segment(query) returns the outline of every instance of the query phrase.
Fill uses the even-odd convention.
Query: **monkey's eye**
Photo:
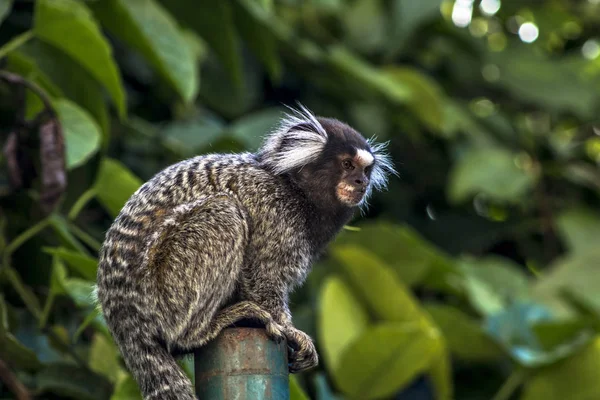
[[[350,160],[344,160],[342,163],[343,168],[347,170],[351,170],[355,168]]]

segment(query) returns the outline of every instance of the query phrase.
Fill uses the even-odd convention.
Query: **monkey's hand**
[[[318,354],[311,338],[305,333],[291,326],[286,326],[285,331],[286,341],[291,348],[288,354],[289,364],[289,370],[291,373],[295,373],[312,368],[318,365]]]

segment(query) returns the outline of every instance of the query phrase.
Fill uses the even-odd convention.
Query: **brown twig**
[[[16,400],[31,400],[32,398],[29,391],[23,383],[19,381],[15,374],[11,370],[8,366],[4,361],[0,359],[0,379],[8,388],[15,396]]]
[[[51,100],[45,92],[36,84],[27,80],[20,76],[16,74],[5,71],[0,71],[0,79],[14,85],[20,85],[25,87],[33,91],[40,99],[43,103],[45,107],[49,112],[54,113],[54,110],[51,103]]]

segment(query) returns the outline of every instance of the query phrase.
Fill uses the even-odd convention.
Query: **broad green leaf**
[[[402,67],[388,67],[382,72],[409,88],[411,94],[407,106],[424,125],[435,132],[441,132],[444,127],[445,108],[444,99],[444,94],[442,90],[435,81],[414,68]]]
[[[590,246],[586,251],[576,252],[563,257],[552,264],[548,272],[536,281],[532,288],[534,298],[539,299],[550,304],[559,303],[564,303],[561,298],[565,292],[583,302],[600,313],[600,274],[598,274],[598,260],[600,260],[600,248]]]
[[[126,373],[121,366],[118,354],[118,350],[113,342],[103,334],[95,334],[90,347],[89,360],[89,367],[95,372],[106,377],[111,383],[116,383],[120,381],[122,376]]]
[[[242,61],[239,49],[239,40],[234,22],[231,0],[190,2],[186,0],[161,0],[162,5],[167,9],[182,23],[194,30],[202,37],[218,56],[231,78],[236,87],[240,87],[242,83]]]
[[[274,17],[267,9],[256,2],[252,0],[238,0],[234,2],[234,19],[241,36],[251,49],[265,66],[272,80],[277,83],[281,79],[282,69],[281,62],[278,51],[276,38],[270,30],[269,25]]]
[[[339,277],[329,277],[323,284],[320,295],[318,332],[322,350],[329,369],[334,370],[343,366],[341,359],[346,348],[364,331],[368,323],[368,315],[346,284]]]
[[[388,37],[389,55],[393,56],[399,53],[409,41],[417,29],[424,24],[441,17],[440,8],[442,0],[422,0],[418,1],[402,0],[392,0],[392,8],[391,17],[392,21],[391,25],[392,31]]]
[[[74,302],[78,307],[89,310],[94,308],[95,306],[93,294],[94,283],[93,282],[77,278],[67,278],[64,282],[64,289],[69,296]]]
[[[117,160],[106,158],[102,161],[95,185],[95,189],[97,193],[97,198],[107,211],[114,217],[118,215],[121,209],[134,192],[142,185],[142,181]]]
[[[45,251],[58,257],[68,264],[68,265],[82,277],[91,281],[95,281],[98,262],[97,259],[75,251],[64,248],[46,248]]]
[[[481,193],[496,201],[507,202],[517,202],[525,197],[537,182],[538,174],[533,170],[525,170],[518,167],[515,161],[518,155],[499,148],[481,148],[471,150],[457,161],[451,170],[447,189],[449,199],[454,203],[463,202],[471,197]]]
[[[483,315],[487,315],[499,311],[509,304],[517,300],[527,298],[529,281],[526,274],[515,263],[508,259],[497,256],[488,256],[477,259],[463,257],[458,264],[463,273],[465,289],[473,307]]]
[[[570,251],[575,252],[582,252],[597,245],[597,239],[600,238],[600,214],[590,209],[580,208],[573,208],[565,211],[556,218],[556,223],[558,231],[565,241]]]
[[[73,169],[82,165],[99,149],[101,137],[101,132],[99,127],[89,113],[81,108],[76,104],[66,99],[59,99],[55,101],[54,106],[60,121],[65,139],[66,155],[66,164],[68,169]]]
[[[488,361],[497,359],[503,355],[496,343],[487,336],[478,322],[464,313],[459,309],[452,306],[440,304],[430,304],[423,307],[427,311],[443,334],[450,352],[458,358],[468,361]]]
[[[450,282],[456,274],[452,271],[455,269],[450,258],[430,244],[408,225],[395,225],[385,222],[369,222],[360,225],[360,230],[356,232],[343,232],[336,240],[334,247],[338,244],[343,245],[349,244],[367,249],[392,268],[401,279],[403,283],[410,286],[423,283],[424,279],[429,275],[434,275],[437,279]]]
[[[567,319],[552,321],[545,321],[533,324],[532,329],[539,341],[539,344],[546,350],[553,350],[560,346],[569,346],[570,343],[576,342],[579,336],[589,334],[592,323],[589,319],[583,318],[570,318],[572,319]]]
[[[95,14],[106,28],[126,43],[140,52],[153,66],[158,72],[177,92],[185,102],[190,102],[197,96],[199,81],[197,61],[175,19],[158,3],[154,0],[106,0],[90,4]]]
[[[21,343],[8,331],[7,320],[7,310],[4,298],[1,294],[0,297],[0,359],[8,361],[15,367],[30,371],[36,370],[42,366],[35,352]]]
[[[203,115],[200,115],[192,119],[174,121],[166,125],[162,131],[161,136],[166,147],[167,147],[182,157],[191,157],[197,154],[202,150],[211,148],[223,137],[224,125],[220,120]]]
[[[289,400],[309,400],[309,398],[304,391],[298,382],[295,376],[293,375],[292,374],[289,378],[290,396]]]
[[[584,120],[592,118],[595,112],[596,94],[594,90],[590,90],[590,82],[586,82],[584,75],[578,66],[570,64],[568,57],[550,57],[541,52],[531,50],[530,46],[515,43],[502,52],[487,52],[485,62],[497,66],[499,73],[499,79],[496,84],[522,103],[530,103],[552,112],[567,112],[575,114]],[[560,92],[560,96],[555,95]],[[558,75],[561,79],[557,80]]]
[[[21,61],[33,64],[33,73],[37,81],[44,79],[43,88],[48,89],[46,81],[52,84],[52,97],[65,97],[88,111],[102,129],[104,142],[108,141],[109,126],[107,105],[102,85],[83,67],[68,55],[52,46],[38,39],[34,39],[23,46],[9,57],[9,64],[16,62],[15,58],[19,57]]]
[[[430,330],[426,330],[419,322],[401,324],[397,323],[377,325],[367,329],[343,351],[342,357],[334,374],[338,387],[351,398],[365,400],[371,399],[386,398],[406,387],[410,382],[430,366],[434,356],[438,354],[442,342],[439,337]]]
[[[0,25],[10,13],[13,4],[13,0],[0,0]]]
[[[143,400],[137,383],[134,379],[130,374],[125,374],[127,375],[122,376],[117,384],[113,393],[109,400]]]
[[[600,337],[597,337],[593,342],[567,359],[546,368],[537,370],[527,381],[520,400],[562,400],[566,399],[573,400],[591,400],[600,398],[600,381],[597,374],[600,369]]]
[[[343,10],[341,17],[345,34],[344,41],[351,47],[365,54],[372,54],[377,52],[384,45],[387,35],[389,29],[384,0],[357,0],[349,3]]]
[[[256,151],[262,142],[265,135],[275,129],[283,116],[283,109],[279,108],[267,108],[244,116],[234,121],[227,129],[235,139],[239,140],[251,151]]]
[[[110,382],[103,377],[94,373],[88,371],[74,364],[58,363],[51,363],[46,365],[36,376],[37,388],[41,393],[52,393],[64,397],[82,400],[105,400],[111,396],[112,388]]]
[[[396,104],[406,104],[410,99],[411,92],[409,88],[396,80],[388,76],[342,47],[337,46],[330,49],[328,60],[330,64],[335,70],[344,75],[346,79],[340,78],[340,81],[346,82],[361,86],[361,91],[368,90],[381,96]]]
[[[38,0],[36,4],[34,19],[34,30],[36,37],[64,52],[76,61],[107,89],[121,117],[126,114],[125,94],[123,89],[120,75],[112,56],[112,50],[102,34],[100,29],[84,2],[73,0]]]
[[[334,258],[340,262],[353,285],[377,318],[386,321],[414,321],[419,319],[420,313],[416,300],[410,292],[398,279],[390,268],[369,251],[358,247],[337,245],[332,251]]]

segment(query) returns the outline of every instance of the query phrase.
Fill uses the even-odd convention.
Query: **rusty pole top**
[[[195,378],[196,394],[200,400],[290,400],[287,352],[287,346],[285,342],[278,344],[268,338],[263,329],[257,328],[244,327],[226,329],[214,340],[195,352]]]

